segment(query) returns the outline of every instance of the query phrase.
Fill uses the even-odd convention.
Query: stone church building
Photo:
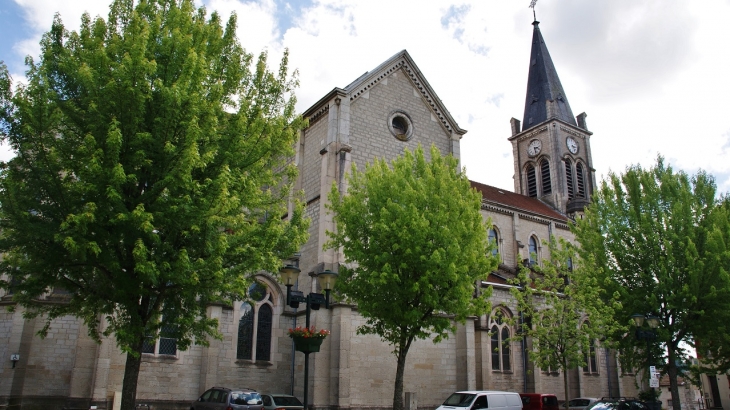
[[[519,262],[526,260],[539,264],[550,252],[541,244],[551,236],[573,240],[568,224],[571,218],[579,218],[596,184],[585,113],[574,116],[538,26],[535,21],[523,120],[512,119],[504,137],[512,144],[514,163],[514,192],[473,181],[472,186],[483,194],[482,213],[495,224],[489,235],[498,244],[499,268],[480,286],[493,288],[493,312],[460,325],[456,334],[438,345],[429,340],[416,341],[408,354],[403,391],[413,393],[419,408],[434,409],[455,390],[498,390],[552,393],[565,400],[562,374],[540,370],[527,360],[526,341],[506,341],[516,332],[499,317],[516,315],[507,280],[515,274]],[[327,269],[336,271],[345,258],[334,250],[321,250],[334,221],[324,208],[331,183],[343,184],[352,163],[360,169],[375,158],[393,159],[408,149],[435,144],[442,153],[460,157],[460,141],[465,135],[405,49],[343,88],[334,88],[303,113],[310,125],[301,132],[295,160],[300,172],[295,188],[305,193],[307,217],[311,218],[310,239],[289,262],[302,269],[295,289],[306,293],[322,291],[313,275]],[[193,346],[184,352],[177,349],[174,339],[162,337],[146,346],[139,378],[138,403],[157,409],[186,409],[203,392],[212,386],[247,387],[263,392],[303,394],[303,354],[294,351],[287,329],[304,323],[304,309],[286,306],[286,288],[272,275],[261,272],[251,290],[251,299],[228,306],[210,306],[207,313],[218,320],[223,340],[212,340],[209,347]],[[44,321],[23,319],[21,308],[12,313],[4,309],[13,304],[11,295],[0,295],[0,409],[87,409],[91,406],[112,410],[119,404],[125,358],[111,338],[97,344],[89,338],[83,324],[72,316],[54,321],[46,339],[35,336]],[[356,335],[356,329],[365,322],[355,306],[335,303],[330,308],[312,311],[312,325],[331,330],[320,351],[310,356],[309,404],[318,409],[385,409],[391,407],[396,365],[392,348],[375,336]],[[570,397],[637,396],[636,377],[622,372],[613,353],[602,348],[597,340],[586,367],[569,371]]]

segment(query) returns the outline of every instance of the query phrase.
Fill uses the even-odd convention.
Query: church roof
[[[522,125],[523,131],[533,127],[549,119],[555,118],[572,125],[577,126],[576,122],[554,65],[549,54],[547,47],[539,29],[539,21],[533,21],[534,26],[530,59],[530,64],[524,114]],[[545,101],[552,101],[554,105],[553,114],[549,116]]]
[[[566,216],[554,210],[553,208],[536,198],[530,197],[492,186],[479,183],[474,181],[470,181],[472,187],[481,193],[483,200],[500,206],[541,216],[567,223],[568,219]]]
[[[337,87],[328,93],[303,113],[303,118],[310,118],[316,116],[334,97],[349,98],[352,102],[368,91],[395,70],[402,69],[410,79],[416,90],[430,107],[434,114],[446,129],[458,135],[464,135],[467,131],[459,126],[430,85],[405,48],[394,55],[375,68],[363,74],[344,88]]]

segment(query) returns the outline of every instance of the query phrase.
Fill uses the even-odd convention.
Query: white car
[[[508,410],[522,410],[522,401],[518,393],[498,391],[462,391],[456,392],[449,396],[443,404],[436,409],[439,410],[470,410],[491,409]]]
[[[569,401],[569,410],[584,410],[600,399],[594,398],[580,397],[582,398],[574,398]]]

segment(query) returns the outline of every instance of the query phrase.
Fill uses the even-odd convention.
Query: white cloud
[[[472,179],[511,190],[513,172],[509,118],[522,118],[532,31],[532,11],[526,2],[503,2],[426,0],[416,3],[400,0],[315,0],[310,6],[297,4],[299,14],[287,20],[288,27],[279,27],[281,13],[291,13],[285,3],[272,0],[205,0],[208,11],[217,10],[225,19],[234,11],[238,14],[240,40],[250,53],[268,49],[272,67],[277,64],[285,47],[290,48],[290,67],[300,71],[299,110],[303,111],[334,87],[343,87],[402,49],[407,49],[444,104],[462,127],[470,130],[462,140],[462,161]],[[725,97],[730,91],[726,73],[730,60],[723,47],[730,42],[730,34],[723,19],[730,14],[730,2],[723,0],[632,1],[589,2],[581,0],[540,0],[536,9],[542,32],[574,113],[587,112],[589,129],[595,133],[591,140],[594,164],[599,179],[611,169],[619,172],[632,162],[650,166],[660,152],[675,166],[693,172],[700,167],[717,176],[720,189],[730,192],[730,154],[727,149],[730,118]],[[26,10],[25,17],[37,35],[14,46],[22,50],[36,49],[41,33],[49,28],[55,11],[60,11],[67,26],[77,28],[83,10],[106,16],[106,1],[15,0]]]

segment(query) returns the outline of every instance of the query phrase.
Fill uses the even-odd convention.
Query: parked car
[[[537,393],[519,393],[523,404],[523,410],[559,410],[559,405],[557,397],[553,394]]]
[[[585,410],[649,410],[649,406],[642,401],[634,398],[602,398],[591,405]]]
[[[446,400],[437,410],[451,410],[455,409],[464,410],[490,409],[503,410],[522,410],[522,404],[520,397],[517,393],[500,391],[460,391],[452,394]]]
[[[598,398],[584,397],[575,398],[570,400],[568,404],[569,406],[569,410],[584,410],[599,400]]]
[[[304,406],[300,400],[294,396],[285,394],[262,394],[261,397],[262,397],[264,410],[303,410]]]
[[[222,387],[214,387],[204,392],[196,401],[191,404],[190,410],[263,410],[262,398],[260,394],[254,390],[246,388],[240,389],[234,389]]]

